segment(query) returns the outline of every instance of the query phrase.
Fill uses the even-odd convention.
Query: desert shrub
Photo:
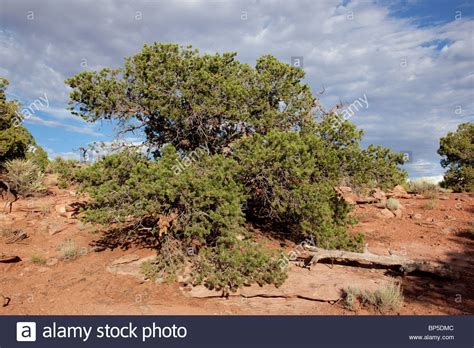
[[[0,226],[0,237],[10,237],[14,236],[17,231],[17,230],[11,227],[5,226],[7,227]]]
[[[235,244],[240,242],[236,237],[246,232],[243,227],[244,219],[241,207],[244,200],[243,187],[234,180],[238,171],[237,162],[222,155],[204,156],[180,172],[175,174],[175,166],[180,157],[171,145],[162,150],[162,156],[156,161],[148,160],[141,155],[127,151],[109,156],[87,168],[81,170],[82,189],[91,195],[94,202],[85,209],[86,220],[94,222],[120,223],[129,224],[134,228],[149,228],[152,235],[159,241],[160,249],[157,260],[144,265],[143,271],[151,278],[173,278],[182,260],[181,249],[192,246],[196,248],[197,260],[194,269],[202,273],[198,276],[194,273],[196,281],[223,291],[234,291],[237,284],[278,280],[264,274],[270,271],[269,266],[257,263],[264,268],[243,271],[260,260],[271,261],[264,252],[246,243],[246,252],[235,260],[222,250],[224,241],[233,240]],[[244,257],[248,257],[247,264],[240,264]],[[229,269],[220,276],[225,264]],[[232,279],[239,274],[239,279]]]
[[[19,193],[21,195],[26,195],[37,192],[43,192],[47,189],[43,186],[42,182],[44,174],[41,171],[39,167],[30,160],[16,159],[7,162],[5,166],[6,172],[6,177],[12,189]]]
[[[359,301],[360,291],[359,289],[351,286],[349,286],[343,290],[344,300],[343,302],[345,307],[350,310],[354,310],[357,302]]]
[[[393,310],[398,308],[403,302],[403,298],[401,286],[400,282],[390,281],[382,284],[374,291],[366,291],[361,293],[361,300],[363,304],[367,304],[371,305],[375,307],[381,311]]]
[[[433,199],[437,198],[439,192],[441,192],[442,188],[441,189],[438,185],[422,180],[413,180],[415,181],[410,181],[407,185],[408,192],[417,193],[417,194],[421,194],[426,198]]]
[[[35,143],[30,146],[28,151],[26,154],[25,158],[32,161],[35,164],[39,167],[42,172],[46,172],[45,171],[49,164],[48,154],[47,153],[42,147],[35,144]]]
[[[426,198],[432,200],[436,200],[434,199],[438,198],[438,190],[430,190],[422,193],[422,195]]]
[[[220,155],[208,156],[176,175],[173,168],[179,160],[177,152],[170,146],[163,150],[163,155],[158,161],[152,161],[137,153],[126,151],[106,157],[101,161],[80,170],[78,174],[82,189],[91,195],[93,202],[85,211],[86,219],[93,222],[107,223],[133,221],[137,223],[154,226],[157,237],[171,233],[180,234],[182,238],[195,239],[203,243],[210,243],[225,230],[240,230],[244,220],[241,205],[244,199],[243,189],[234,179],[237,163]],[[166,224],[165,220],[170,220],[167,228],[158,226]]]
[[[400,209],[400,203],[398,199],[393,198],[389,198],[385,203],[385,207],[391,211],[395,211],[399,209]]]
[[[474,192],[474,123],[464,123],[459,125],[455,132],[450,132],[444,137],[440,138],[440,146],[437,153],[444,158],[441,161],[441,165],[447,169],[441,184],[442,187],[452,189],[456,192],[467,191]]]
[[[78,250],[75,241],[71,239],[67,239],[59,245],[58,249],[60,254],[62,258],[66,260],[70,259],[74,259],[77,255],[78,254]]]
[[[46,171],[49,173],[58,174],[58,186],[61,188],[65,188],[74,181],[77,167],[78,161],[74,160],[67,160],[60,158],[62,157],[57,157],[48,164]]]
[[[346,217],[351,208],[336,193],[334,189],[342,177],[337,157],[334,149],[316,135],[274,131],[265,136],[255,135],[239,143],[235,152],[235,157],[241,164],[240,180],[246,188],[248,214],[260,219],[282,223],[288,227],[288,235],[292,234],[301,239],[309,235],[313,236],[317,245],[328,248],[359,249],[362,242],[361,236],[352,237],[347,234],[346,227],[352,221]]]
[[[43,256],[39,255],[32,255],[30,259],[30,262],[34,264],[41,265],[42,265],[46,264],[46,260]]]
[[[357,302],[361,302],[361,305],[374,307],[379,310],[382,311],[394,310],[400,307],[403,302],[403,298],[401,284],[395,281],[388,281],[381,284],[376,290],[372,291],[367,290],[363,291],[357,288],[349,286],[343,290],[344,298],[344,306],[348,309],[353,310]]]

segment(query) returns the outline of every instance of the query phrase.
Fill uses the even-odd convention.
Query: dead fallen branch
[[[401,256],[393,255],[387,256],[370,253],[367,249],[362,253],[351,252],[340,250],[329,250],[307,245],[304,245],[307,255],[304,255],[305,266],[310,266],[319,262],[335,261],[352,262],[386,267],[387,268],[396,268],[405,275],[416,272],[428,273],[439,277],[448,278],[458,278],[457,274],[446,266],[437,264],[427,261],[419,261],[411,260]]]
[[[278,295],[266,294],[262,293],[262,294],[249,295],[239,294],[229,294],[226,296],[222,296],[222,294],[204,296],[198,297],[203,299],[224,298],[235,298],[250,299],[255,298],[276,299],[300,299],[317,302],[322,302],[331,304],[335,304],[341,300],[341,297],[332,299],[321,298],[299,295]]]

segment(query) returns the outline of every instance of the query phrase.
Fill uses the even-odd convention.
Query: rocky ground
[[[474,235],[473,230],[474,198],[468,194],[443,194],[430,198],[406,193],[401,188],[385,193],[377,190],[367,197],[358,197],[347,188],[340,188],[341,192],[355,207],[354,213],[360,222],[351,229],[351,233],[365,233],[367,246],[370,252],[382,255],[399,255],[415,260],[424,260],[447,266],[459,276],[455,279],[445,279],[422,274],[404,276],[386,269],[336,263],[319,263],[308,269],[293,263],[289,266],[289,278],[281,288],[269,287],[250,287],[226,299],[199,287],[193,288],[182,283],[160,284],[145,280],[139,271],[140,262],[154,255],[154,250],[131,244],[123,246],[96,245],[102,234],[95,226],[81,223],[75,214],[75,205],[80,199],[73,191],[59,189],[51,184],[48,196],[23,199],[14,203],[12,213],[0,213],[0,306],[2,297],[6,306],[0,307],[0,314],[271,314],[329,314],[334,315],[379,313],[374,309],[359,306],[351,310],[344,307],[340,291],[348,286],[371,290],[394,277],[401,282],[404,295],[403,306],[388,314],[474,314]],[[402,205],[397,209],[387,210],[382,202],[389,197],[396,197]],[[299,247],[285,241],[284,246],[288,254]],[[265,243],[278,246],[283,242],[262,237]],[[64,257],[71,249],[77,249],[76,257]]]

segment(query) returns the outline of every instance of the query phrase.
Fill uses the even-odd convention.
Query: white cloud
[[[104,135],[92,129],[90,125],[85,126],[81,127],[68,124],[61,122],[50,120],[46,120],[39,117],[35,115],[33,115],[23,121],[28,124],[28,123],[46,126],[56,128],[60,128],[68,131],[96,136],[102,136]]]
[[[121,65],[124,57],[139,51],[143,44],[155,41],[191,44],[204,52],[236,51],[240,60],[253,65],[258,56],[269,53],[289,63],[291,56],[303,56],[307,81],[315,92],[327,88],[321,100],[329,107],[341,99],[349,103],[364,94],[368,96],[370,107],[356,114],[351,120],[366,130],[365,143],[374,142],[400,150],[412,151],[417,162],[408,167],[413,176],[441,174],[442,170],[436,152],[440,137],[461,123],[472,119],[474,112],[474,49],[472,36],[474,20],[465,16],[460,20],[428,26],[418,27],[412,18],[391,17],[391,11],[397,10],[395,2],[388,7],[369,1],[267,1],[218,2],[214,1],[181,1],[164,3],[153,1],[93,1],[57,2],[49,6],[27,1],[4,0],[3,29],[0,33],[0,72],[10,79],[13,92],[27,99],[34,99],[39,94],[47,93],[53,105],[66,105],[68,91],[63,83],[64,79],[84,69],[80,64],[86,60],[88,69]],[[70,113],[53,107],[49,114],[57,120],[69,120]],[[33,8],[36,20],[28,23],[24,14]],[[36,121],[48,126],[59,127],[59,121]],[[135,20],[136,11],[142,11],[143,20]],[[69,130],[83,131],[83,127],[69,126]],[[97,135],[94,130],[86,128],[87,133]],[[246,12],[246,20],[242,20],[242,11]],[[445,45],[439,50],[437,44],[441,42]]]

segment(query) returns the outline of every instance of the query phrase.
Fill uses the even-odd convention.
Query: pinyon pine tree
[[[85,218],[93,222],[113,224],[114,228],[121,226],[128,236],[146,234],[147,242],[161,250],[155,262],[147,264],[144,271],[151,277],[170,278],[162,273],[178,272],[189,262],[193,271],[193,282],[228,293],[251,283],[280,285],[286,277],[277,254],[256,243],[249,228],[251,224],[282,229],[284,236],[297,242],[311,236],[320,247],[360,250],[363,236],[350,234],[346,227],[355,221],[348,214],[352,208],[336,193],[335,187],[343,183],[359,187],[376,185],[385,188],[403,182],[407,174],[397,166],[403,162],[402,155],[380,147],[370,146],[365,150],[360,147],[362,132],[335,112],[323,112],[316,117],[318,102],[312,95],[309,86],[303,83],[304,72],[269,56],[258,58],[255,67],[237,61],[235,53],[201,55],[190,47],[156,43],[146,46],[136,55],[126,59],[124,67],[82,72],[66,80],[72,89],[70,96],[71,111],[86,121],[110,120],[120,125],[120,132],[142,132],[153,159],[129,150],[108,157],[69,176],[80,183],[91,199],[85,210]],[[183,158],[187,162],[176,172],[175,167]],[[207,148],[196,157],[191,154],[200,148]]]

